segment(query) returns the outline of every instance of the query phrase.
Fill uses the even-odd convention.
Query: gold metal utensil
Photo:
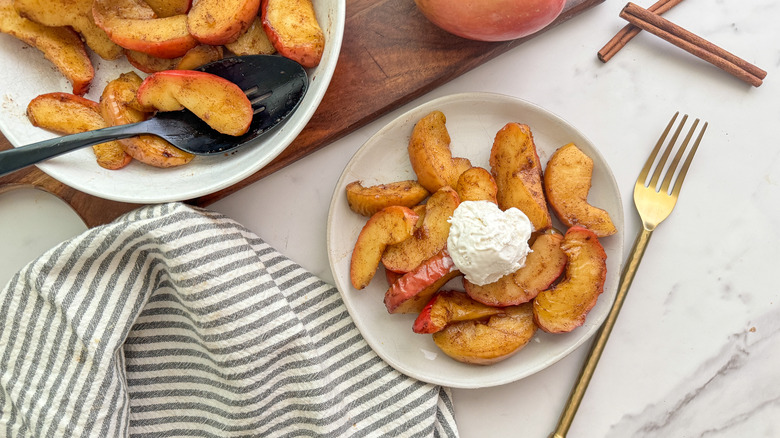
[[[550,438],[565,438],[610,335],[653,231],[672,211],[677,201],[683,181],[708,125],[704,123],[676,178],[675,173],[699,124],[699,118],[694,121],[684,140],[667,169],[667,162],[688,118],[685,114],[658,160],[658,155],[680,112],[677,112],[671,120],[658,141],[639,175],[634,188],[634,201],[642,222],[643,227],[636,239],[621,275],[615,301],[605,321],[596,336],[578,379],[570,394],[557,426]],[[656,161],[655,170],[649,175]],[[663,171],[667,172],[660,182]]]

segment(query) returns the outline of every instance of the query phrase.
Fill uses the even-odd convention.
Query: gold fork
[[[682,159],[699,123],[699,119],[696,119],[669,166],[660,186],[658,184],[667,162],[688,118],[685,114],[658,161],[649,182],[648,177],[664,142],[678,117],[679,111],[671,119],[641,171],[634,187],[634,201],[642,222],[643,226],[635,241],[621,276],[615,301],[605,321],[596,336],[578,379],[570,394],[569,398],[559,419],[558,425],[550,438],[565,438],[606,344],[653,231],[659,224],[669,216],[675,206],[685,177],[708,125],[705,121],[676,178],[675,172]]]

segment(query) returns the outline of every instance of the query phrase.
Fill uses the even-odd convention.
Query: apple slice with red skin
[[[382,261],[385,267],[396,272],[409,272],[413,270],[426,260],[434,256],[446,247],[450,226],[449,219],[461,201],[454,189],[446,186],[433,193],[428,199],[425,205],[425,212],[420,226],[416,228],[412,238],[399,244],[388,247],[383,257]]]
[[[563,280],[552,288],[539,293],[534,300],[533,305],[535,321],[542,330],[551,333],[564,333],[569,332],[583,324],[587,315],[595,305],[603,290],[607,271],[606,260],[607,256],[595,233],[582,227],[572,227],[566,232],[561,247],[568,259],[565,275]]]
[[[234,42],[243,32],[247,30],[257,16],[260,6],[260,0],[200,0],[192,6],[187,15],[188,28],[191,34],[199,41],[204,44],[215,45],[220,45]]]
[[[359,234],[353,251],[350,266],[350,279],[353,286],[357,289],[363,289],[368,285],[378,269],[382,255],[388,245],[410,238],[418,218],[416,213],[407,207],[399,206],[390,206],[374,214],[366,223]]]
[[[411,271],[405,274],[391,285],[385,295],[384,302],[389,313],[393,314],[400,313],[419,313],[435,293],[451,279],[462,274],[456,268],[447,251],[443,250],[427,260]]]
[[[315,67],[319,64],[324,52],[325,42],[324,34],[317,20],[313,5],[311,0],[262,0],[260,8],[263,27],[272,44],[281,55],[293,60],[308,68]]]
[[[533,337],[537,329],[533,319],[532,303],[525,303],[520,305],[502,308],[501,313],[490,316],[486,319],[478,319],[456,322],[447,325],[444,329],[433,334],[433,341],[445,354],[458,361],[471,364],[488,365],[507,359],[522,349]]]
[[[436,293],[420,313],[413,324],[413,332],[421,334],[432,334],[442,330],[451,323],[485,318],[497,314],[503,313],[503,309],[482,304],[472,299],[462,292],[449,290]]]
[[[154,57],[170,59],[182,56],[189,50],[198,45],[198,41],[190,34],[187,25],[187,14],[181,14],[157,19],[155,13],[146,3],[123,0],[95,0],[92,7],[92,14],[96,23],[108,36],[114,43],[126,49],[146,53]]]
[[[138,89],[137,100],[144,107],[164,111],[175,111],[187,108],[211,127],[220,133],[236,136],[244,134],[249,128],[253,118],[253,108],[245,93],[235,84],[221,77],[205,72],[186,70],[170,70],[152,74],[146,78]]]
[[[532,300],[542,291],[550,287],[552,283],[560,277],[564,270],[567,262],[567,256],[560,247],[564,236],[558,233],[546,232],[538,236],[531,247],[532,251],[526,258],[525,265],[513,273],[501,277],[498,281],[481,286],[473,284],[464,279],[464,286],[467,293],[471,298],[486,305],[501,307],[520,304]]]

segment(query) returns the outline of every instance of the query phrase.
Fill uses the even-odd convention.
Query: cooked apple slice
[[[389,313],[419,313],[435,293],[450,280],[460,274],[449,255],[444,250],[421,263],[417,268],[405,274],[401,278],[394,282],[386,292],[384,302]]]
[[[219,60],[223,58],[223,50],[222,46],[214,46],[202,44],[189,49],[182,57],[168,59],[155,57],[146,53],[125,49],[126,57],[131,65],[136,68],[145,73],[154,73],[167,70],[192,70],[211,62]]]
[[[551,333],[562,333],[569,332],[583,324],[587,315],[595,305],[603,289],[607,271],[606,262],[606,254],[596,235],[591,231],[581,227],[572,227],[566,233],[561,246],[568,259],[564,279],[554,287],[538,294],[533,302],[534,316],[536,322],[542,330]]]
[[[198,0],[187,14],[188,29],[195,38],[203,44],[220,45],[233,42],[250,26],[257,15],[260,7],[260,0]]]
[[[92,0],[14,0],[14,6],[20,15],[38,23],[49,26],[66,26],[70,27],[83,36],[86,43],[94,52],[104,59],[111,60],[119,58],[122,54],[121,48],[110,40],[104,31],[96,24],[92,15]]]
[[[215,46],[203,44],[195,47],[187,51],[180,59],[176,65],[175,69],[180,70],[192,70],[211,62],[217,61],[223,58],[224,54],[222,46]]]
[[[433,111],[418,121],[413,129],[408,146],[408,152],[410,161],[419,183],[432,193],[446,186],[455,187],[461,174],[466,170],[472,167],[470,161],[464,158],[453,158],[450,148],[451,139],[446,127],[446,116],[440,111]]]
[[[531,302],[519,305],[503,308],[503,313],[489,317],[485,320],[473,320],[451,323],[442,330],[432,335],[435,343],[445,354],[458,361],[472,364],[487,365],[507,359],[522,349],[531,340],[537,329],[533,319],[533,312]]]
[[[137,109],[136,93],[143,80],[135,73],[131,72],[121,75],[107,84],[101,96],[99,104],[101,114],[108,125],[113,126],[139,122],[148,118],[150,114]],[[146,164],[164,168],[178,166],[188,163],[195,157],[191,154],[180,150],[161,138],[153,135],[142,135],[118,140],[126,152],[135,159]]]
[[[27,105],[27,116],[33,125],[62,134],[73,134],[103,128],[108,126],[101,115],[98,103],[73,94],[56,92],[40,95],[35,98]],[[119,169],[129,164],[131,158],[116,140],[92,146],[99,166],[113,170]]]
[[[299,63],[305,67],[314,67],[318,65],[324,52],[325,42],[324,34],[317,19],[311,0],[262,0],[261,7],[261,18],[263,27],[274,47],[280,54]]]
[[[542,168],[537,153],[531,130],[528,126],[516,123],[508,123],[496,134],[490,156],[490,166],[498,188],[497,198],[499,207],[504,210],[512,207],[516,207],[525,213],[531,221],[536,231],[547,229],[552,225],[550,215],[544,195],[542,183]]]
[[[455,187],[455,189],[459,196],[462,202],[467,201],[476,201],[483,200],[497,203],[497,186],[495,181],[491,174],[486,169],[479,167],[472,167],[461,174]]]
[[[148,5],[130,0],[94,0],[92,8],[95,23],[104,30],[111,40],[123,48],[145,53],[155,57],[168,59],[181,57],[189,50],[198,45],[198,41],[190,34],[187,25],[187,15],[177,15],[161,18],[156,18],[156,14]]]
[[[56,68],[71,82],[73,89],[73,94],[82,95],[87,92],[94,77],[94,69],[90,59],[78,34],[69,27],[53,27],[45,26],[22,17],[17,12],[14,8],[12,0],[0,0],[0,32],[8,34],[41,51],[46,59],[53,63]]]
[[[482,319],[505,312],[499,307],[488,306],[469,298],[466,294],[456,291],[441,291],[434,295],[432,299],[424,307],[413,324],[413,332],[423,334],[432,334],[442,330],[451,323]]]
[[[225,44],[225,48],[235,54],[240,56],[262,54],[274,54],[276,50],[262,25],[262,20],[256,16],[252,23],[247,30],[243,33],[233,42]]]
[[[558,149],[551,157],[545,169],[544,181],[548,202],[557,216],[567,227],[578,226],[588,228],[598,236],[603,237],[615,234],[617,230],[608,213],[604,210],[593,206],[588,203],[587,199],[590,188],[594,165],[592,159],[585,154],[574,144],[570,143]]]
[[[451,187],[445,187],[430,196],[425,205],[425,212],[421,226],[415,229],[413,237],[401,243],[389,246],[382,257],[382,262],[385,268],[397,272],[408,272],[414,269],[424,261],[434,256],[446,247],[450,226],[449,219],[460,202],[457,193]]]
[[[167,58],[160,58],[138,51],[125,49],[125,54],[128,61],[135,68],[145,73],[154,73],[162,71],[176,69],[176,67],[181,60],[181,57],[169,59]]]
[[[514,273],[503,276],[496,282],[480,286],[472,283],[464,279],[464,286],[467,293],[471,298],[486,305],[502,307],[521,304],[532,300],[542,291],[550,287],[552,283],[560,277],[564,270],[567,262],[567,258],[561,247],[563,235],[556,233],[544,233],[537,237],[531,248],[532,252],[527,255],[525,265]]]
[[[192,5],[192,0],[144,0],[152,9],[158,17],[167,17],[177,15],[186,14],[190,9]]]
[[[378,269],[382,254],[388,245],[400,242],[411,237],[418,216],[410,209],[400,206],[392,206],[379,211],[371,217],[360,231],[353,251],[350,266],[350,277],[352,285],[357,289],[363,289],[368,285]]]
[[[162,111],[175,111],[186,108],[202,119],[211,127],[221,133],[236,136],[244,134],[248,129],[253,119],[253,111],[250,101],[239,87],[226,79],[205,72],[185,70],[170,70],[152,74],[144,80],[138,90],[137,99],[142,106]]]
[[[413,180],[404,180],[390,183],[364,187],[360,181],[355,181],[350,183],[345,187],[348,204],[351,210],[359,214],[369,217],[378,211],[386,207],[393,205],[399,205],[407,207],[412,207],[418,204],[428,197],[429,193],[423,186]]]

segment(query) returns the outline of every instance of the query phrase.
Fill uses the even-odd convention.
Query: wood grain
[[[434,26],[421,15],[412,0],[346,0],[346,15],[344,38],[337,65],[330,85],[319,107],[306,127],[286,150],[265,167],[241,182],[215,193],[186,201],[194,205],[207,206],[341,138],[360,127],[464,73],[540,34],[508,42],[492,43],[472,41],[453,36]],[[88,195],[56,181],[33,166],[0,178],[0,187],[6,189],[22,185],[38,187],[56,195],[72,206],[89,227],[105,224],[139,205],[107,200]],[[605,0],[569,0],[560,16],[544,32]],[[12,147],[4,137],[0,136],[0,150]]]

